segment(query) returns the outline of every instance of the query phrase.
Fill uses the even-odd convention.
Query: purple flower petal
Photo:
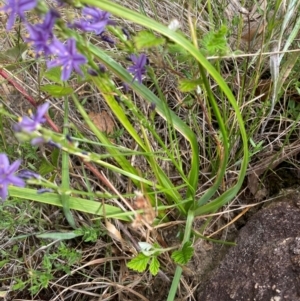
[[[45,102],[47,103],[45,103],[37,108],[37,111],[35,115],[35,118],[41,122],[39,123],[44,123],[46,121],[45,117],[44,117],[47,112],[49,108],[49,103]]]
[[[8,158],[6,154],[0,154],[0,173],[4,173],[4,172],[9,166],[9,162]]]
[[[25,18],[25,11],[33,9],[37,4],[37,0],[7,0],[5,5],[0,10],[6,12],[9,16],[6,27],[7,31],[11,29],[15,21],[17,16],[19,16],[24,22]]]
[[[6,172],[10,174],[13,173],[15,173],[18,169],[21,164],[21,160],[17,160],[15,161],[8,167]]]
[[[18,177],[22,178],[23,179],[29,179],[34,178],[39,179],[40,177],[40,175],[29,170],[24,169],[26,170],[22,170],[18,173]]]
[[[11,13],[9,16],[7,23],[6,30],[8,31],[12,29],[10,28],[12,28],[14,24],[16,19],[16,15],[15,13]]]
[[[61,42],[55,38],[53,41],[52,45],[51,43],[51,48],[52,54],[57,55],[63,55],[67,53],[65,45]]]
[[[49,10],[49,12],[44,16],[44,20],[43,23],[39,24],[28,24],[26,25],[29,36],[26,40],[28,42],[32,44],[34,48],[38,55],[42,52],[47,56],[47,55],[51,54],[51,51],[50,46],[52,43],[52,39],[54,35],[53,32],[53,28],[57,18],[59,17],[59,13],[54,10]]]
[[[45,103],[37,108],[36,114],[30,114],[30,117],[26,116],[21,118],[18,124],[15,124],[13,128],[16,132],[22,132],[20,131],[32,133],[33,132],[39,128],[41,124],[45,122],[46,120],[44,116],[47,112],[49,107],[49,103]]]
[[[4,186],[0,184],[0,201],[4,201],[7,197],[8,196],[8,192],[7,185]]]
[[[55,142],[50,140],[50,141],[47,142],[49,145],[59,149],[63,148],[62,147],[59,143],[55,143]]]
[[[80,68],[80,65],[84,64],[88,61],[83,55],[77,52],[76,45],[76,41],[72,38],[68,40],[66,44],[62,44],[60,41],[56,40],[53,43],[51,47],[53,50],[53,54],[57,54],[57,58],[52,61],[47,63],[47,68],[52,68],[57,66],[61,66],[62,72],[61,79],[64,81],[69,79],[73,70],[75,70],[78,74],[83,75],[83,73]]]
[[[62,81],[66,81],[70,78],[72,71],[70,64],[68,64],[64,66],[63,65],[61,79]]]
[[[141,85],[142,81],[142,76],[146,73],[146,69],[145,66],[147,63],[147,56],[144,54],[142,54],[138,57],[134,55],[131,55],[130,58],[133,63],[133,65],[127,68],[127,69],[130,73],[134,75],[133,80],[134,82],[135,78]]]
[[[15,176],[12,175],[8,177],[8,181],[15,186],[21,187],[25,187],[25,181],[22,179],[16,176]]]
[[[42,137],[38,137],[31,140],[31,145],[36,146],[41,145],[45,143],[45,139]]]
[[[70,26],[75,27],[84,31],[91,32],[93,32],[98,35],[102,33],[107,25],[115,25],[115,22],[109,20],[110,16],[110,13],[106,12],[94,7],[86,7],[82,10],[84,17],[85,15],[85,19],[81,19],[73,23],[75,24]]]
[[[6,154],[0,154],[0,199],[3,201],[7,198],[8,194],[8,185],[13,185],[21,187],[25,187],[25,183],[23,179],[14,174],[20,166],[21,162],[20,160],[17,160],[10,165],[9,162],[8,158]]]

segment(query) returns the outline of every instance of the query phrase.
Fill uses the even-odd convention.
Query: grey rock
[[[201,288],[197,295],[197,300],[202,301],[230,301],[234,300],[239,301],[245,300],[254,301],[300,301],[300,215],[299,202],[287,199],[275,203],[261,210],[254,215],[240,231],[237,240],[237,245],[231,248],[223,260]]]

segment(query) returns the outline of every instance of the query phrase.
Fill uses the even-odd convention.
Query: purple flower
[[[56,148],[61,149],[62,147],[60,144],[55,142],[51,140],[50,139],[47,143],[48,145]]]
[[[110,20],[109,21],[110,15],[110,13],[101,10],[97,8],[91,7],[85,7],[82,12],[86,19],[82,19],[76,22],[75,22],[73,26],[87,32],[93,32],[98,35],[102,33],[107,25],[113,25],[116,23]]]
[[[153,102],[152,102],[149,107],[150,112],[151,111],[154,111],[156,107],[156,104]]]
[[[21,170],[18,174],[18,178],[19,177],[23,179],[29,179],[34,178],[39,179],[40,177],[40,175],[29,170],[23,169],[25,170]]]
[[[56,0],[57,3],[60,8],[62,6],[66,3],[62,0]]]
[[[122,85],[122,86],[124,93],[128,93],[129,91],[129,85],[127,83],[123,82]]]
[[[98,72],[96,70],[92,69],[88,69],[87,72],[92,76],[98,76]]]
[[[44,22],[40,24],[31,25],[33,24],[27,24],[27,29],[29,33],[29,38],[26,39],[27,42],[32,43],[34,47],[37,54],[41,54],[43,51],[45,55],[49,55],[51,52],[50,46],[52,38],[53,38],[53,28],[56,20],[59,16],[58,12],[55,11],[55,10],[51,10],[45,15]]]
[[[17,16],[19,16],[24,22],[25,18],[25,11],[33,9],[37,4],[37,0],[7,0],[6,4],[0,9],[2,11],[6,12],[9,16],[6,27],[7,31],[11,29],[15,21]]]
[[[61,66],[62,68],[62,72],[61,79],[64,81],[69,79],[73,69],[82,76],[83,74],[79,66],[86,63],[87,59],[81,54],[77,52],[76,47],[76,41],[72,38],[68,39],[66,44],[61,43],[59,40],[55,39],[54,40],[50,47],[52,54],[57,55],[57,58],[47,63],[47,66],[49,69],[54,67]]]
[[[12,184],[19,187],[23,187],[26,185],[25,184],[24,180],[14,174],[17,170],[21,164],[21,160],[17,160],[10,165],[9,162],[7,155],[2,153],[1,155],[0,153],[0,199],[3,201],[7,198],[8,194],[8,185]]]
[[[18,123],[14,125],[14,130],[17,132],[21,132],[21,131],[30,133],[36,130],[40,125],[46,121],[45,117],[44,116],[47,112],[49,107],[49,103],[45,103],[37,108],[37,110],[35,114],[30,113],[30,117],[26,116],[21,118],[19,122]]]
[[[132,81],[137,80],[141,85],[142,81],[142,76],[146,73],[146,69],[145,66],[147,63],[147,58],[145,54],[141,54],[138,58],[136,55],[132,55],[131,54],[130,59],[133,63],[134,64],[126,69],[134,76]]]
[[[128,40],[130,40],[130,35],[129,31],[125,28],[122,28],[122,32],[123,32],[127,39]]]
[[[31,145],[35,146],[39,146],[44,144],[45,143],[46,143],[45,139],[42,137],[35,137],[37,138],[33,138],[31,141]]]
[[[101,37],[102,40],[110,44],[115,44],[115,41],[113,39],[106,35],[102,34]]]

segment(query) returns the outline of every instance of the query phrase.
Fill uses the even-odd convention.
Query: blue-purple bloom
[[[32,44],[35,49],[35,50],[38,55],[42,53],[44,53],[46,56],[52,53],[51,52],[50,46],[52,42],[53,34],[53,28],[56,20],[59,16],[58,12],[54,10],[49,10],[47,14],[45,15],[43,23],[39,24],[31,25],[33,24],[27,24],[26,26],[29,33],[29,37],[26,40],[27,42]]]
[[[64,81],[68,80],[73,70],[74,69],[78,74],[83,75],[79,65],[86,64],[87,60],[84,55],[77,52],[75,39],[72,38],[68,39],[66,44],[61,43],[58,39],[54,39],[52,44],[50,46],[52,54],[56,55],[57,58],[47,63],[47,66],[49,69],[54,67],[61,66],[62,72],[61,79]]]
[[[9,162],[7,155],[2,153],[1,155],[0,153],[0,199],[2,202],[7,198],[8,194],[8,185],[12,184],[19,187],[23,187],[26,185],[25,184],[24,180],[14,174],[17,170],[21,164],[21,160],[17,160],[10,165]]]
[[[101,38],[102,40],[108,43],[113,45],[114,43],[115,45],[115,41],[107,35],[103,34],[102,33]]]
[[[42,189],[37,190],[37,194],[49,193],[53,192],[53,189],[46,188],[42,188]]]
[[[126,37],[128,41],[130,39],[130,35],[129,31],[125,28],[123,26],[122,31]]]
[[[47,112],[49,107],[49,103],[46,102],[46,103],[38,107],[36,113],[34,114],[33,115],[30,111],[30,116],[28,117],[29,116],[22,117],[18,123],[14,125],[14,130],[17,132],[26,132],[30,133],[33,132],[40,127],[40,125],[46,121],[45,117],[44,116]]]
[[[134,64],[126,69],[134,76],[132,81],[137,80],[141,85],[142,81],[142,76],[145,75],[146,71],[145,65],[147,64],[147,56],[144,54],[139,55],[141,56],[132,55],[131,54],[130,59],[133,63]]]
[[[93,32],[98,35],[102,33],[107,25],[113,25],[116,23],[110,20],[109,21],[110,15],[110,13],[101,10],[97,8],[91,7],[85,7],[82,11],[82,12],[85,17],[85,19],[81,19],[78,21],[74,22],[73,26],[84,31],[91,32]]]
[[[58,149],[61,149],[62,147],[60,144],[55,142],[51,140],[50,140],[46,142],[48,143],[47,144],[50,146],[54,147]]]
[[[25,19],[25,11],[30,10],[36,7],[37,3],[37,0],[7,0],[6,4],[3,7],[2,6],[0,10],[6,12],[9,16],[6,27],[7,30],[10,30],[14,24],[15,20],[18,15],[23,22]]]
[[[29,179],[34,178],[39,179],[40,177],[40,175],[29,170],[25,169],[18,172],[20,173],[16,174],[19,175],[17,176],[23,179]]]
[[[31,145],[35,146],[39,146],[44,144],[45,143],[46,143],[45,139],[42,137],[35,137],[37,138],[33,138],[31,141]]]

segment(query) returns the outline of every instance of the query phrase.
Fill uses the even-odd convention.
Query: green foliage
[[[57,251],[58,257],[59,257],[66,262],[64,265],[67,265],[68,268],[76,263],[80,261],[81,257],[81,253],[72,248],[68,247],[63,243],[61,243],[58,249],[58,253]]]
[[[9,262],[9,260],[7,259],[3,260],[1,260],[0,263],[0,268],[2,268],[5,264]]]
[[[158,244],[152,245],[144,242],[140,242],[139,244],[141,248],[141,252],[127,263],[127,267],[138,272],[142,272],[146,271],[148,264],[149,266],[149,270],[152,275],[157,275],[160,265],[158,258],[159,255],[172,249],[173,248],[161,249]],[[181,249],[173,252],[171,257],[176,264],[183,265],[187,264],[193,255],[194,250],[191,242],[186,242]]]
[[[22,153],[25,159],[35,163],[35,167],[40,161],[40,159],[37,153],[37,147],[35,146],[33,146],[28,142],[24,143],[23,142],[20,146],[20,150]]]
[[[30,286],[29,290],[31,293],[33,295],[37,293],[43,288],[47,288],[49,284],[49,283],[53,278],[53,274],[52,276],[51,272],[45,271],[40,272],[42,271],[31,270],[29,273],[30,277]]]
[[[139,50],[146,48],[150,48],[156,46],[158,46],[164,43],[165,39],[160,37],[155,36],[152,32],[146,31],[140,31],[134,38],[135,45],[138,51]]]
[[[144,242],[139,242],[139,246],[141,247],[141,253],[140,253],[135,257],[128,262],[127,265],[130,269],[140,272],[144,272],[147,268],[147,267],[149,263],[149,269],[150,273],[154,276],[157,275],[158,271],[159,271],[160,263],[158,259],[158,257],[161,253],[171,250],[169,249],[161,249],[159,245],[156,243],[152,245],[148,243]]]
[[[51,81],[55,83],[61,84],[62,86],[63,82],[61,80],[61,71],[60,67],[55,67],[53,68],[52,68],[48,70],[44,73],[44,76]]]
[[[56,170],[56,167],[49,162],[50,161],[45,158],[42,158],[42,161],[38,171],[41,176],[44,176]]]
[[[77,251],[61,242],[58,248],[53,252],[51,254],[49,249],[43,258],[40,269],[33,270],[29,270],[28,274],[29,276],[27,283],[30,283],[30,291],[33,295],[39,292],[43,288],[47,288],[50,281],[54,278],[54,274],[62,270],[65,273],[70,273],[70,269],[75,263],[79,262],[81,258],[81,254]],[[25,282],[19,281],[18,286],[14,289],[19,289],[20,286],[25,286]]]
[[[88,116],[86,106],[71,88],[60,81],[61,72],[60,68],[52,68],[43,75],[53,83],[40,88],[46,93],[56,97],[72,95],[65,98],[63,134],[58,134],[44,128],[38,133],[61,145],[61,149],[44,159],[38,169],[43,177],[51,173],[51,180],[41,182],[55,188],[59,192],[37,195],[35,189],[11,187],[9,195],[62,207],[67,219],[74,230],[67,232],[43,233],[35,236],[41,239],[73,239],[79,236],[86,242],[95,242],[102,233],[97,227],[89,226],[77,229],[70,210],[73,209],[98,215],[102,218],[113,218],[130,221],[134,213],[93,199],[96,195],[87,182],[88,192],[82,197],[76,197],[80,191],[73,193],[71,184],[70,155],[77,156],[84,161],[99,165],[107,174],[121,176],[137,188],[146,192],[149,198],[148,207],[155,204],[159,212],[158,221],[166,216],[165,208],[171,207],[187,220],[181,249],[173,252],[172,259],[178,264],[168,300],[173,300],[177,289],[181,273],[181,266],[189,261],[193,253],[191,238],[194,217],[207,212],[214,212],[236,196],[243,182],[248,162],[248,138],[245,131],[243,118],[240,111],[240,106],[220,73],[202,54],[219,55],[227,53],[227,28],[224,24],[219,30],[206,34],[201,41],[202,53],[196,46],[196,35],[189,38],[147,17],[107,0],[82,0],[82,5],[96,6],[113,14],[143,26],[146,30],[141,31],[133,38],[134,43],[126,41],[120,29],[108,28],[111,33],[115,33],[122,43],[115,46],[125,54],[135,53],[144,49],[153,55],[162,55],[162,59],[179,79],[179,88],[185,99],[192,102],[190,94],[184,94],[196,90],[201,91],[207,122],[216,124],[218,134],[213,140],[208,134],[199,144],[199,138],[190,124],[181,118],[169,107],[163,88],[151,67],[146,76],[151,83],[146,82],[142,85],[132,80],[132,76],[128,73],[117,55],[118,51],[109,53],[71,28],[65,28],[58,23],[58,33],[65,39],[71,37],[75,39],[79,50],[86,55],[89,61],[87,68],[95,68],[96,63],[102,63],[108,71],[84,79],[93,89],[97,89],[116,119],[119,129],[109,136],[97,127],[94,121]],[[80,259],[78,253],[62,243],[52,254],[49,249],[38,269],[30,271],[31,292],[35,293],[48,286],[55,272],[63,271],[69,273],[69,267]],[[105,150],[105,156],[91,145],[88,154],[83,145],[79,146],[65,139],[69,129],[68,104],[71,100],[92,134],[94,143]],[[158,255],[171,249],[162,249],[157,245],[144,244],[140,244],[141,253],[127,263],[128,267],[141,273],[148,269],[153,276],[158,274],[160,266]],[[228,168],[232,136],[242,142],[239,151],[239,164],[236,183],[224,192],[221,188]],[[211,185],[198,199],[200,156],[218,165],[218,172],[211,174]],[[138,154],[147,167],[145,172],[134,164],[132,158],[137,155],[132,151],[125,154],[120,145],[108,138],[121,138],[123,131],[138,149]],[[229,108],[235,127],[239,129],[232,135],[231,122],[215,97],[210,82],[216,83],[218,96]],[[132,95],[136,96],[153,108],[149,119],[138,107]],[[165,133],[160,137],[160,129],[155,127],[155,118],[158,114],[165,123]],[[133,92],[124,95],[115,82],[125,82]],[[205,158],[206,146],[207,141],[215,143],[216,149],[208,151],[214,154]],[[59,169],[61,172],[62,186],[56,187],[53,183]],[[189,145],[185,148],[190,154],[190,162],[185,162],[185,157],[182,153],[181,145]],[[180,186],[170,178],[170,169],[179,180]],[[164,154],[159,156],[152,148],[157,144]],[[175,71],[177,63],[182,63],[185,67]],[[162,162],[169,164],[168,168],[162,168]],[[163,197],[156,199],[157,194]],[[199,152],[199,146],[204,147]],[[164,199],[164,205],[159,199]]]
[[[298,116],[299,118],[300,112],[300,104],[292,99],[288,101],[288,112],[294,120],[297,120]]]
[[[143,272],[145,271],[150,260],[150,257],[149,257],[142,253],[139,253],[137,256],[132,259],[127,263],[127,267],[131,269],[139,272]]]
[[[201,44],[205,51],[208,55],[225,55],[228,51],[227,41],[226,37],[227,33],[227,27],[224,25],[222,25],[219,30],[215,32],[211,31],[204,35],[204,36],[201,40]]]
[[[158,261],[157,257],[153,256],[155,257],[152,257],[152,258],[149,268],[150,273],[154,276],[156,276],[159,270],[160,264],[159,259]]]
[[[192,62],[193,58],[188,51],[179,45],[177,44],[172,43],[168,43],[167,47],[169,54],[170,55],[175,58],[176,58],[177,61],[181,63],[186,63],[188,64]]]
[[[55,232],[47,233],[37,234],[36,237],[45,239],[60,240],[66,240],[73,239],[79,236],[81,236],[81,234],[74,233],[76,232],[74,231],[70,232]]]
[[[24,53],[28,48],[28,45],[25,43],[20,43],[15,46],[5,51],[2,51],[0,55],[0,58],[2,62],[6,62],[5,61],[16,63],[14,62],[18,61],[22,60],[22,57]]]
[[[20,290],[21,291],[26,287],[27,283],[27,282],[21,279],[16,277],[14,280],[15,283],[13,284],[12,289],[14,291]]]
[[[192,243],[188,241],[183,246],[181,250],[177,250],[173,252],[171,257],[175,262],[175,263],[183,265],[187,264],[193,255],[194,249],[192,246]]]
[[[196,90],[198,86],[202,83],[200,79],[191,80],[189,79],[183,79],[179,80],[179,85],[178,87],[181,92],[190,92]]]
[[[74,233],[78,234],[83,236],[83,241],[86,242],[96,242],[99,236],[102,234],[100,230],[95,227],[81,227],[81,228],[74,231]]]
[[[49,85],[45,85],[40,87],[41,91],[43,91],[54,97],[61,97],[72,94],[74,92],[72,88],[70,87],[65,87],[60,85],[56,85],[50,84]]]

